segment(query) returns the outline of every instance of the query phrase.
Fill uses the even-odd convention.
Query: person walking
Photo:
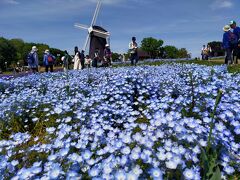
[[[126,55],[125,54],[121,55],[123,56],[122,60],[124,64],[126,61]]]
[[[230,20],[230,26],[233,30],[233,34],[236,36],[237,40],[237,42],[231,46],[233,46],[233,63],[234,63],[236,59],[236,63],[238,59],[237,60],[238,56],[237,58],[238,50],[238,43],[240,40],[240,27],[237,26],[236,21],[232,20],[231,22]]]
[[[69,68],[69,55],[67,51],[65,49],[64,54],[64,56],[62,58],[64,70],[64,72],[67,72]]]
[[[92,60],[89,55],[86,55],[85,62],[85,64],[87,68],[91,68]]]
[[[210,45],[208,43],[207,48],[207,56],[206,60],[210,60],[208,59],[212,57],[212,50]]]
[[[224,48],[226,53],[225,64],[229,64],[228,65],[233,63],[232,58],[232,52],[234,47],[233,46],[235,39],[236,41],[236,37],[231,31],[231,27],[229,25],[225,25],[227,26],[224,26],[223,31],[224,31],[223,38],[223,48]]]
[[[80,52],[77,51],[74,57],[74,65],[73,69],[76,70],[80,70],[81,68],[81,63],[80,56]]]
[[[33,46],[31,51],[28,55],[27,59],[28,65],[32,72],[34,73],[38,72],[38,61],[39,63],[38,58],[37,50],[38,52],[38,50],[36,46]]]
[[[93,67],[97,68],[98,66],[98,61],[100,61],[99,49],[97,47],[94,54],[93,62],[92,63],[92,67]]]
[[[236,59],[235,60],[236,64],[238,64],[238,60],[240,60],[240,42],[239,40],[236,50],[235,54],[236,52],[235,56],[236,54]]]
[[[111,66],[112,56],[112,54],[109,44],[107,44],[105,45],[104,54],[104,58],[102,66],[105,67]]]
[[[50,72],[53,72],[53,66],[55,62],[55,58],[56,60],[55,56],[52,55],[48,49],[46,50],[45,50],[43,58],[43,64],[45,67],[45,72],[49,72],[48,71],[50,67]]]
[[[206,48],[206,46],[204,44],[201,50],[202,60],[205,60],[205,57],[204,52]]]
[[[80,54],[81,70],[82,69],[86,68],[85,67],[85,53],[84,55],[85,51],[83,49]]]
[[[230,21],[230,26],[233,30],[233,32],[236,36],[238,41],[240,40],[240,27],[237,26],[236,21],[232,21],[234,20]]]
[[[138,61],[138,45],[136,41],[136,37],[132,37],[132,40],[129,44],[129,48],[131,56],[130,58],[131,62],[131,65],[135,65],[135,67]]]

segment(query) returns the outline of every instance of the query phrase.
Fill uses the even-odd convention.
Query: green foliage
[[[178,49],[174,46],[165,46],[164,49],[165,53],[166,51],[167,58],[173,59],[178,58]]]
[[[57,63],[60,63],[60,57],[64,55],[64,52],[61,50],[53,48],[50,48],[49,45],[38,43],[27,43],[25,42],[21,39],[13,39],[9,40],[4,38],[0,38],[0,67],[4,70],[6,70],[6,67],[5,62],[7,62],[7,67],[15,67],[18,61],[20,64],[20,66],[25,65],[27,65],[27,61],[26,61],[28,53],[31,51],[32,47],[33,46],[37,46],[38,49],[39,65],[42,65],[42,61],[44,52],[46,49],[50,49],[50,51],[53,55],[57,57],[58,53],[60,55],[57,59]]]
[[[16,58],[17,54],[16,48],[6,39],[4,38],[0,38],[0,66],[3,70],[7,70],[5,69],[8,68],[11,63],[16,62]]]
[[[208,46],[209,44],[212,50],[212,55],[215,56],[224,56],[225,53],[223,48],[222,47],[222,42],[218,41],[212,41],[214,42],[210,42],[209,41]]]
[[[112,61],[117,61],[119,58],[120,54],[116,53],[112,53]]]
[[[187,52],[186,48],[182,48],[178,50],[178,58],[188,58],[189,57],[188,50]]]
[[[208,151],[204,151],[206,150],[202,149],[201,154],[201,166],[203,175],[202,176],[204,180],[209,180],[207,179],[214,180],[220,180],[221,178],[221,174],[219,166],[217,161],[219,156],[217,152],[219,152],[215,149],[217,148],[211,147],[212,148]]]
[[[156,58],[156,57],[158,54],[162,45],[163,45],[164,41],[162,40],[158,40],[154,38],[150,37],[146,38],[144,38],[141,43],[141,49],[150,54],[151,58]]]
[[[139,117],[135,122],[139,124],[143,123],[144,124],[150,124],[149,118],[148,120],[147,117],[143,116],[145,117]]]
[[[17,58],[16,56],[17,60],[23,59],[23,49],[25,44],[23,40],[21,39],[12,39],[8,41],[15,47],[15,48],[17,52]]]
[[[221,100],[223,93],[220,89],[219,91],[216,100],[213,112],[212,111],[211,116],[212,120],[210,126],[210,130],[208,138],[208,142],[207,145],[206,150],[202,149],[201,152],[201,165],[203,172],[203,179],[205,179],[216,180],[221,179],[221,174],[220,169],[218,164],[219,154],[220,150],[217,150],[217,147],[213,146],[213,143],[212,132],[215,125],[215,121],[214,118],[216,111],[217,107],[219,104]]]
[[[218,95],[216,99],[216,100],[215,104],[214,109],[211,115],[212,120],[210,126],[210,131],[208,139],[208,143],[207,150],[210,149],[212,141],[212,131],[214,127],[215,123],[214,117],[216,112],[217,107],[219,104],[223,95],[223,94],[222,90],[219,90]]]

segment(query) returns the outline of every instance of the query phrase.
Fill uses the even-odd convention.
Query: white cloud
[[[211,5],[211,7],[214,11],[216,9],[229,8],[233,7],[233,3],[232,0],[215,0]]]
[[[2,3],[7,4],[17,5],[20,4],[18,1],[14,0],[0,0],[0,4],[2,1]]]

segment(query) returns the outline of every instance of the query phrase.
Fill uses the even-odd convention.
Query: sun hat
[[[223,28],[223,31],[227,32],[231,30],[231,27],[229,25],[225,25]]]
[[[231,22],[230,20],[230,25],[236,24],[236,21],[232,20]]]
[[[45,53],[49,53],[50,52],[47,48],[45,51]]]
[[[38,51],[37,47],[35,46],[33,46],[32,49],[32,51]]]

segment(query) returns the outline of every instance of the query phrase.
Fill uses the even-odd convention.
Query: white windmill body
[[[104,49],[106,44],[110,42],[109,41],[110,33],[103,28],[99,26],[96,26],[97,17],[98,17],[101,6],[102,0],[98,0],[98,1],[94,15],[90,26],[89,27],[85,25],[77,23],[76,22],[75,27],[82,29],[89,31],[88,32],[85,43],[84,42],[83,50],[85,51],[89,49],[89,54],[91,58],[93,58],[95,50],[98,49],[100,52],[100,57],[104,56],[103,55],[103,49]]]

